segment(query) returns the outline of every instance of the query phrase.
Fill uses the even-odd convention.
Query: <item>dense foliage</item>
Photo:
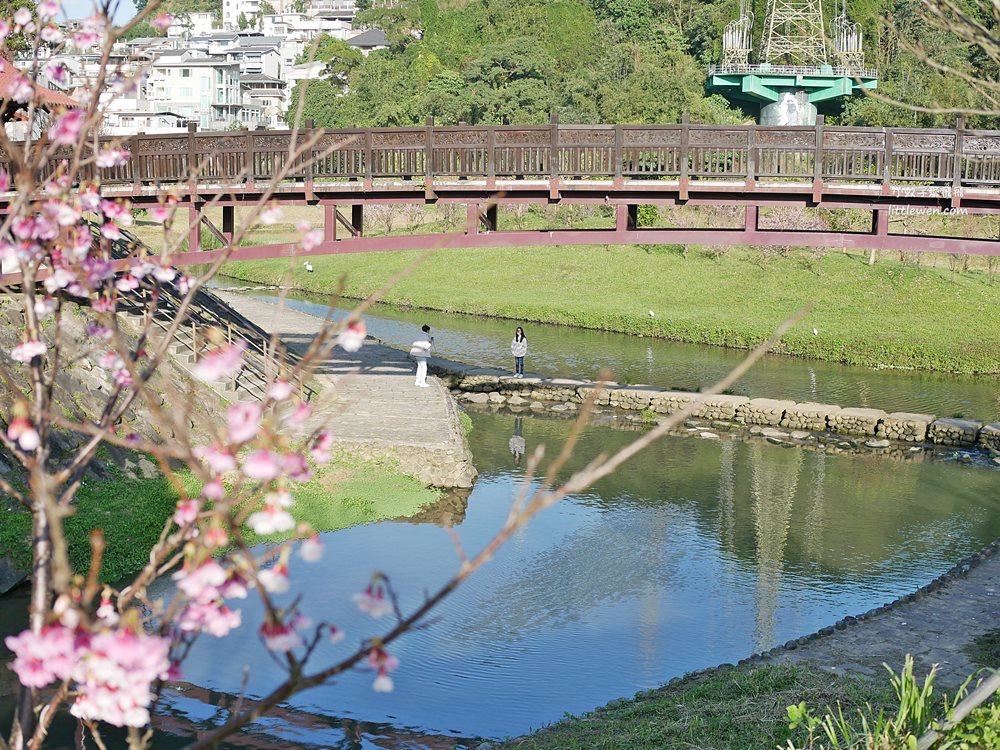
[[[687,110],[696,122],[742,122],[752,116],[705,89],[706,65],[718,61],[722,27],[737,15],[732,0],[403,0],[388,7],[374,7],[360,13],[358,22],[384,29],[392,46],[358,61],[323,40],[316,57],[331,64],[327,78],[310,82],[305,115],[326,126],[390,126],[422,123],[429,114],[441,123],[539,123],[555,111],[563,122],[674,122]],[[868,62],[879,68],[881,92],[926,107],[969,107],[978,103],[972,87],[933,69],[919,58],[923,53],[972,77],[997,74],[977,49],[926,22],[918,0],[852,0],[849,14],[865,28]],[[954,116],[915,113],[873,98],[856,98],[833,117],[846,124],[929,126],[950,124]],[[765,10],[763,0],[758,0],[756,33],[760,35]]]

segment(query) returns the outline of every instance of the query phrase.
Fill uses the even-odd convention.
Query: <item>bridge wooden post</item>
[[[372,132],[370,128],[366,128],[364,134],[365,166],[364,189],[369,192],[372,190],[373,182],[373,147]]]
[[[235,209],[234,205],[222,205],[222,233],[229,244],[233,240],[235,225]]]
[[[433,164],[434,152],[434,116],[427,116],[425,126],[425,199],[428,200],[433,200],[435,196],[433,185],[434,179],[434,168]]]
[[[189,206],[188,252],[196,252],[200,250],[201,224],[199,214],[199,208],[193,201],[192,195],[192,201]]]
[[[747,205],[745,208],[745,214],[744,231],[750,238],[759,231],[759,216],[758,207],[755,205]]]
[[[746,175],[746,187],[747,191],[753,191],[756,189],[757,149],[756,141],[757,125],[749,125],[747,132],[747,152]]]
[[[888,235],[889,225],[889,209],[885,208],[879,208],[872,211],[871,235],[879,237],[884,237]]]
[[[246,178],[245,180],[247,189],[253,190],[256,176],[256,166],[254,158],[254,136],[253,131],[248,130],[244,136],[245,140],[244,151],[244,163],[246,171]]]
[[[549,200],[557,200],[559,197],[559,191],[558,187],[561,164],[560,159],[558,114],[554,112],[550,115],[549,171]]]
[[[613,186],[620,189],[623,185],[623,171],[624,149],[624,131],[619,123],[614,126],[614,173]]]
[[[336,205],[327,203],[323,205],[324,211],[324,242],[329,243],[337,242],[337,209]]]
[[[892,191],[892,173],[893,145],[894,134],[892,129],[885,128],[884,131],[884,147],[882,171],[882,187],[881,191],[883,195],[891,195]]]
[[[688,197],[689,171],[689,141],[690,137],[689,116],[686,111],[681,118],[680,144],[679,185],[679,201],[687,201]]]
[[[960,115],[956,118],[953,163],[953,171],[951,187],[950,202],[951,207],[956,208],[960,206],[962,195],[963,161],[965,117]]]
[[[302,157],[304,160],[303,168],[304,188],[305,196],[307,201],[312,201],[314,197],[313,153],[313,147],[309,147],[308,151],[303,152]],[[315,128],[315,121],[311,118],[304,119],[304,128],[307,132],[304,139],[308,140],[312,138],[312,132]]]
[[[478,203],[470,203],[465,205],[467,213],[466,220],[466,235],[473,236],[479,234],[479,226],[480,216]]]
[[[487,231],[497,231],[498,227],[498,210],[499,206],[497,202],[490,202],[487,206],[484,218],[484,224]]]
[[[487,169],[487,190],[493,190],[496,186],[496,163],[495,159],[496,137],[496,130],[494,126],[487,126],[487,147],[486,151]]]
[[[824,115],[817,115],[815,129],[814,162],[814,172],[812,190],[812,197],[813,203],[819,204],[822,200],[823,186],[823,164],[824,158],[823,147],[825,120]]]
[[[357,236],[363,236],[363,228],[364,208],[363,204],[353,204],[352,209],[351,224],[355,231]]]
[[[635,231],[638,227],[638,205],[632,204],[616,204],[616,232]]]
[[[197,130],[197,122],[189,121],[187,127],[187,134],[188,186],[189,195],[194,196],[196,191],[199,168],[196,149],[195,134]]]

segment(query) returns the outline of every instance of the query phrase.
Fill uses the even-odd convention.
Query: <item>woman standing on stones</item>
[[[524,358],[527,352],[527,341],[522,327],[518,326],[515,331],[514,338],[511,343],[511,352],[514,357],[515,363],[515,378],[522,378],[524,371]]]

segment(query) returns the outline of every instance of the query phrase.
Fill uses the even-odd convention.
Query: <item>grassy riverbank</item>
[[[868,267],[867,254],[834,252],[823,255],[795,249],[786,254],[734,247],[721,254],[667,247],[518,248],[438,251],[392,289],[386,300],[397,305],[569,325],[746,349],[764,340],[787,315],[808,304],[813,308],[806,320],[784,338],[779,352],[872,367],[896,367],[972,373],[1000,373],[1000,334],[990,322],[1000,303],[1000,284],[990,285],[984,273],[882,259]],[[312,257],[313,272],[284,260],[231,263],[223,272],[254,283],[279,284],[288,277],[293,287],[317,293],[332,293],[346,274],[346,294],[354,299],[368,296],[415,259],[417,252]]]
[[[177,496],[172,486],[162,477],[147,479],[128,479],[124,477],[109,481],[89,481],[79,490],[75,513],[65,523],[71,561],[75,570],[85,571],[89,563],[89,532],[95,528],[103,528],[107,544],[102,573],[102,580],[117,581],[142,567],[164,524],[174,511]],[[366,462],[343,456],[334,459],[308,483],[296,486],[294,493],[297,500],[291,511],[298,521],[310,523],[317,531],[331,531],[386,519],[406,517],[439,499],[439,492],[424,487],[414,479],[401,475],[390,463]],[[28,513],[16,510],[5,513],[0,528],[0,557],[10,556],[18,567],[25,571],[30,565],[29,539],[32,519]],[[259,538],[247,529],[247,539],[252,543],[271,540]],[[190,475],[181,475],[182,481],[190,481]]]
[[[895,697],[888,681],[849,676],[838,677],[809,666],[764,665],[725,669],[689,678],[637,695],[634,699],[616,701],[589,714],[567,718],[532,735],[503,743],[498,747],[508,750],[613,750],[713,748],[720,750],[772,750],[794,736],[788,726],[787,707],[804,701],[814,712],[840,703],[845,714],[854,718],[857,709],[870,703],[875,709],[892,707]]]

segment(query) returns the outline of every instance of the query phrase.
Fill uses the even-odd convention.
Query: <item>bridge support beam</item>
[[[876,236],[883,237],[887,236],[889,232],[889,209],[876,209],[872,211],[871,234]]]
[[[235,232],[235,207],[231,205],[224,205],[222,208],[222,234],[226,237],[227,243],[231,243]]]
[[[324,242],[335,242],[337,238],[337,207],[333,204],[324,204]]]
[[[466,235],[475,235],[479,234],[479,224],[480,220],[479,203],[468,203],[466,206],[467,217],[466,215]]]
[[[201,228],[199,214],[199,209],[193,202],[189,207],[188,252],[194,252],[200,250]]]
[[[498,230],[498,204],[494,202],[488,205],[483,216],[483,227],[490,232]]]
[[[351,216],[351,225],[354,229],[357,236],[363,236],[363,228],[364,208],[363,204],[352,205]]]
[[[632,204],[618,204],[616,207],[616,231],[622,232],[634,230],[638,228],[638,205]]]
[[[744,229],[747,234],[755,234],[759,229],[758,207],[754,205],[747,205],[745,208],[745,214]]]

